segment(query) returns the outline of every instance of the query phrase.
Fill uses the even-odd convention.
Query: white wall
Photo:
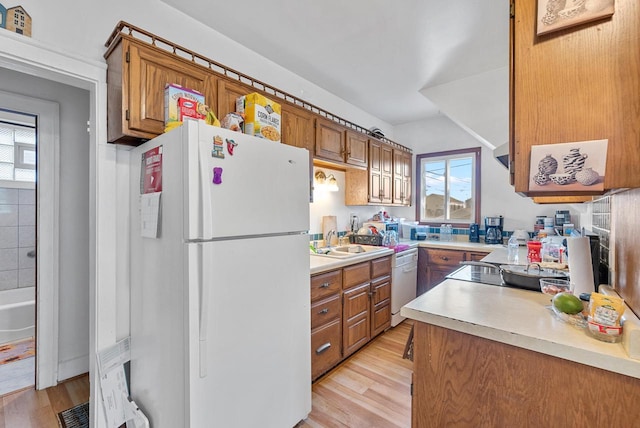
[[[12,71],[5,68],[0,68],[0,90],[56,102],[60,104],[60,182],[59,249],[60,253],[59,274],[59,379],[65,379],[88,371],[89,367],[89,216],[89,149],[87,128],[86,124],[89,116],[89,95],[88,91]]]
[[[395,127],[396,140],[413,149],[414,159],[414,182],[416,169],[415,164],[415,155],[425,153],[475,147],[482,147],[481,164],[481,216],[504,215],[504,229],[508,231],[519,229],[532,230],[537,215],[554,216],[556,210],[570,210],[572,219],[578,228],[580,215],[588,207],[584,204],[536,204],[529,198],[516,194],[509,182],[508,170],[494,159],[492,151],[446,117],[442,115],[434,118],[402,125]],[[411,208],[396,208],[392,210],[396,215],[408,218],[415,218],[415,206]],[[415,205],[415,194],[413,200]]]
[[[360,223],[369,219],[376,213],[381,210],[385,210],[390,213],[389,207],[375,206],[345,206],[345,173],[342,171],[334,170],[323,167],[314,167],[314,175],[317,170],[322,170],[326,175],[333,174],[338,182],[339,191],[335,192],[319,191],[314,191],[314,202],[310,204],[310,234],[322,234],[322,216],[337,216],[337,224],[338,232],[342,232],[349,231],[351,214],[355,214],[359,217]]]
[[[55,2],[47,2],[40,0],[24,0],[19,3],[29,13],[33,22],[32,37],[61,49],[77,53],[94,60],[101,60],[106,49],[104,45],[117,23],[122,20],[182,46],[250,76],[263,81],[366,128],[377,125],[389,138],[393,138],[393,127],[317,86],[292,73],[263,57],[209,28],[158,0],[114,0],[108,3],[95,0],[79,2],[72,0],[62,0]],[[239,26],[247,25],[247,17],[239,5],[239,14],[219,18],[227,20],[236,20]],[[216,14],[215,3],[204,13]]]

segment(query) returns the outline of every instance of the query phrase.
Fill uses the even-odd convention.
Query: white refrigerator
[[[207,125],[203,121],[186,120],[184,125],[131,150],[130,222],[131,226],[131,345],[130,394],[149,419],[152,428],[256,427],[290,428],[307,416],[311,409],[309,246],[309,153],[305,150]]]

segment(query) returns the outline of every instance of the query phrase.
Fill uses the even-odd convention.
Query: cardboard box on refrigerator
[[[281,138],[281,105],[258,93],[252,93],[245,96],[239,97],[236,102],[236,112],[244,115],[244,133],[273,141],[280,142]]]
[[[165,126],[172,122],[182,122],[184,116],[193,117],[203,119],[206,117],[205,102],[205,96],[198,91],[181,86],[177,84],[168,84],[165,86],[164,99],[165,121]]]

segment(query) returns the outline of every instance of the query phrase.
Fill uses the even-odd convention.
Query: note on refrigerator
[[[141,236],[148,238],[156,238],[159,236],[160,214],[160,206],[161,192],[157,192],[155,193],[149,193],[140,195],[140,204]]]

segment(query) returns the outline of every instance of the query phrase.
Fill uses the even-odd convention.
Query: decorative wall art
[[[31,29],[32,25],[31,18],[24,8],[21,6],[16,6],[8,8],[4,7],[0,2],[0,28],[2,28],[31,38]]]
[[[614,11],[614,0],[538,0],[537,36],[557,30],[581,24],[613,15]]]
[[[541,145],[535,145],[531,147],[530,175],[529,191],[553,192],[564,191],[604,191],[604,181],[608,140],[593,140],[589,141]]]

